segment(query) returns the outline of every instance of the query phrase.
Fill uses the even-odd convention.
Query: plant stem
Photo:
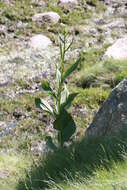
[[[61,108],[61,96],[64,80],[63,82],[64,67],[65,58],[66,48],[66,33],[64,33],[64,39],[62,43],[63,43],[63,47],[61,44],[61,52],[60,61],[61,59],[60,64],[60,66],[61,78],[59,82],[57,97],[57,106],[58,114],[60,114]],[[61,149],[63,146],[62,138],[62,134],[60,130],[58,134],[59,136],[58,140],[59,138],[59,145]]]
[[[65,56],[66,50],[66,33],[64,33],[63,48],[62,47],[61,51],[62,49],[61,54],[60,60],[61,58],[60,66],[61,78],[60,82],[59,80],[58,94],[57,96],[58,98],[58,115],[60,113],[60,109],[61,95],[63,84],[64,81],[62,79],[63,79],[64,69]]]

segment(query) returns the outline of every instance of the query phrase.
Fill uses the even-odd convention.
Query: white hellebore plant
[[[69,140],[74,133],[75,133],[76,127],[75,123],[70,113],[67,112],[67,110],[71,105],[72,102],[77,95],[77,93],[75,93],[69,94],[69,92],[65,83],[65,81],[70,74],[77,69],[78,66],[80,62],[80,58],[73,64],[67,69],[65,71],[65,57],[66,53],[70,48],[72,44],[72,41],[66,48],[67,39],[67,35],[65,31],[64,34],[63,39],[61,36],[59,45],[60,49],[60,63],[58,66],[56,63],[56,84],[57,84],[55,89],[53,89],[48,81],[42,80],[42,89],[50,95],[54,99],[55,103],[55,107],[53,109],[46,100],[39,98],[35,99],[36,106],[46,112],[50,114],[54,119],[53,127],[58,131],[58,139],[59,147],[63,147],[64,143],[65,142],[69,141]]]

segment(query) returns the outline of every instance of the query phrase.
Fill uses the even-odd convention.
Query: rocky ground
[[[40,94],[40,82],[42,78],[48,78],[50,81],[54,75],[55,71],[54,63],[59,60],[58,34],[61,33],[65,28],[69,34],[69,40],[74,36],[74,43],[72,49],[68,54],[67,59],[70,63],[80,55],[90,51],[95,48],[104,50],[118,39],[126,35],[127,29],[126,25],[127,21],[126,15],[127,11],[127,7],[126,2],[89,0],[83,1],[53,1],[3,1],[0,4],[1,13],[0,16],[0,73],[0,102],[1,106],[0,115],[1,137],[9,134],[19,126],[24,125],[23,123],[31,120],[33,127],[37,120],[37,116],[32,116],[32,112],[36,112],[33,103],[34,98]],[[104,57],[108,57],[112,56],[112,51],[108,50]],[[103,60],[103,54],[98,58]],[[82,106],[81,111],[82,113]]]
[[[41,91],[41,79],[47,78],[49,80],[53,80],[55,69],[54,63],[59,61],[59,46],[58,35],[62,33],[65,28],[68,32],[68,42],[74,37],[74,42],[72,47],[66,58],[67,62],[70,64],[80,56],[82,57],[81,65],[78,71],[69,79],[70,85],[69,87],[71,91],[78,91],[79,95],[73,105],[72,112],[78,127],[77,133],[75,138],[79,138],[83,135],[86,128],[89,124],[100,106],[108,96],[111,89],[127,75],[127,65],[125,61],[127,57],[127,4],[125,0],[70,0],[66,1],[62,0],[58,1],[54,0],[26,0],[2,0],[0,3],[0,130],[1,152],[25,150],[32,150],[33,153],[38,154],[45,152],[45,143],[44,139],[47,134],[53,134],[52,125],[52,120],[44,113],[39,112],[35,107],[34,102],[35,97],[46,96]]]

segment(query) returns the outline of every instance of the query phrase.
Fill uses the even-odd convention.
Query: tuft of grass
[[[89,17],[89,13],[85,14],[83,14],[85,13],[80,10],[75,10],[71,12],[66,15],[63,16],[62,21],[64,24],[70,25],[81,24],[85,24],[85,19]]]
[[[122,72],[115,75],[114,80],[114,85],[116,85],[120,82],[125,78],[127,77],[127,70],[123,70]]]
[[[76,106],[81,105],[86,105],[90,108],[99,108],[102,103],[108,98],[110,91],[109,89],[105,90],[101,88],[91,88],[87,89],[77,88],[77,90],[79,94],[75,100],[74,103],[75,106],[78,105]]]
[[[105,61],[101,61],[101,60],[100,56],[97,56],[94,62],[94,55],[89,61],[89,56],[92,53],[88,54],[88,59],[86,56],[86,60],[84,60],[82,64],[82,68],[78,76],[79,76],[77,80],[78,80],[77,84],[78,86],[82,86],[84,88],[94,87],[98,87],[111,88],[115,87],[118,83],[126,77],[127,66],[127,62],[125,61],[117,61],[112,59]],[[100,58],[100,62],[99,60]]]
[[[101,49],[97,48],[93,48],[87,51],[81,53],[82,59],[82,63],[81,65],[83,69],[90,67],[96,64],[101,61],[103,54],[104,56],[105,49],[106,49],[108,45],[105,46]]]

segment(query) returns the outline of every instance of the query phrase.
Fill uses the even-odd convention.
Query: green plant
[[[65,71],[65,56],[71,46],[73,41],[68,45],[67,44],[67,34],[65,31],[63,37],[60,36],[60,41],[59,45],[60,49],[60,65],[56,64],[56,87],[57,88],[53,89],[48,81],[43,80],[42,83],[42,89],[46,92],[53,98],[55,102],[55,106],[53,107],[51,107],[47,101],[43,99],[39,98],[35,99],[35,101],[37,108],[40,108],[50,114],[54,119],[53,127],[58,131],[58,139],[59,147],[63,147],[64,143],[65,142],[69,141],[69,140],[75,132],[76,128],[75,122],[74,121],[70,113],[67,112],[67,110],[70,106],[72,102],[77,95],[79,93],[75,93],[69,94],[69,92],[65,83],[65,81],[70,74],[77,68],[80,62],[80,58],[73,64],[67,69]]]

